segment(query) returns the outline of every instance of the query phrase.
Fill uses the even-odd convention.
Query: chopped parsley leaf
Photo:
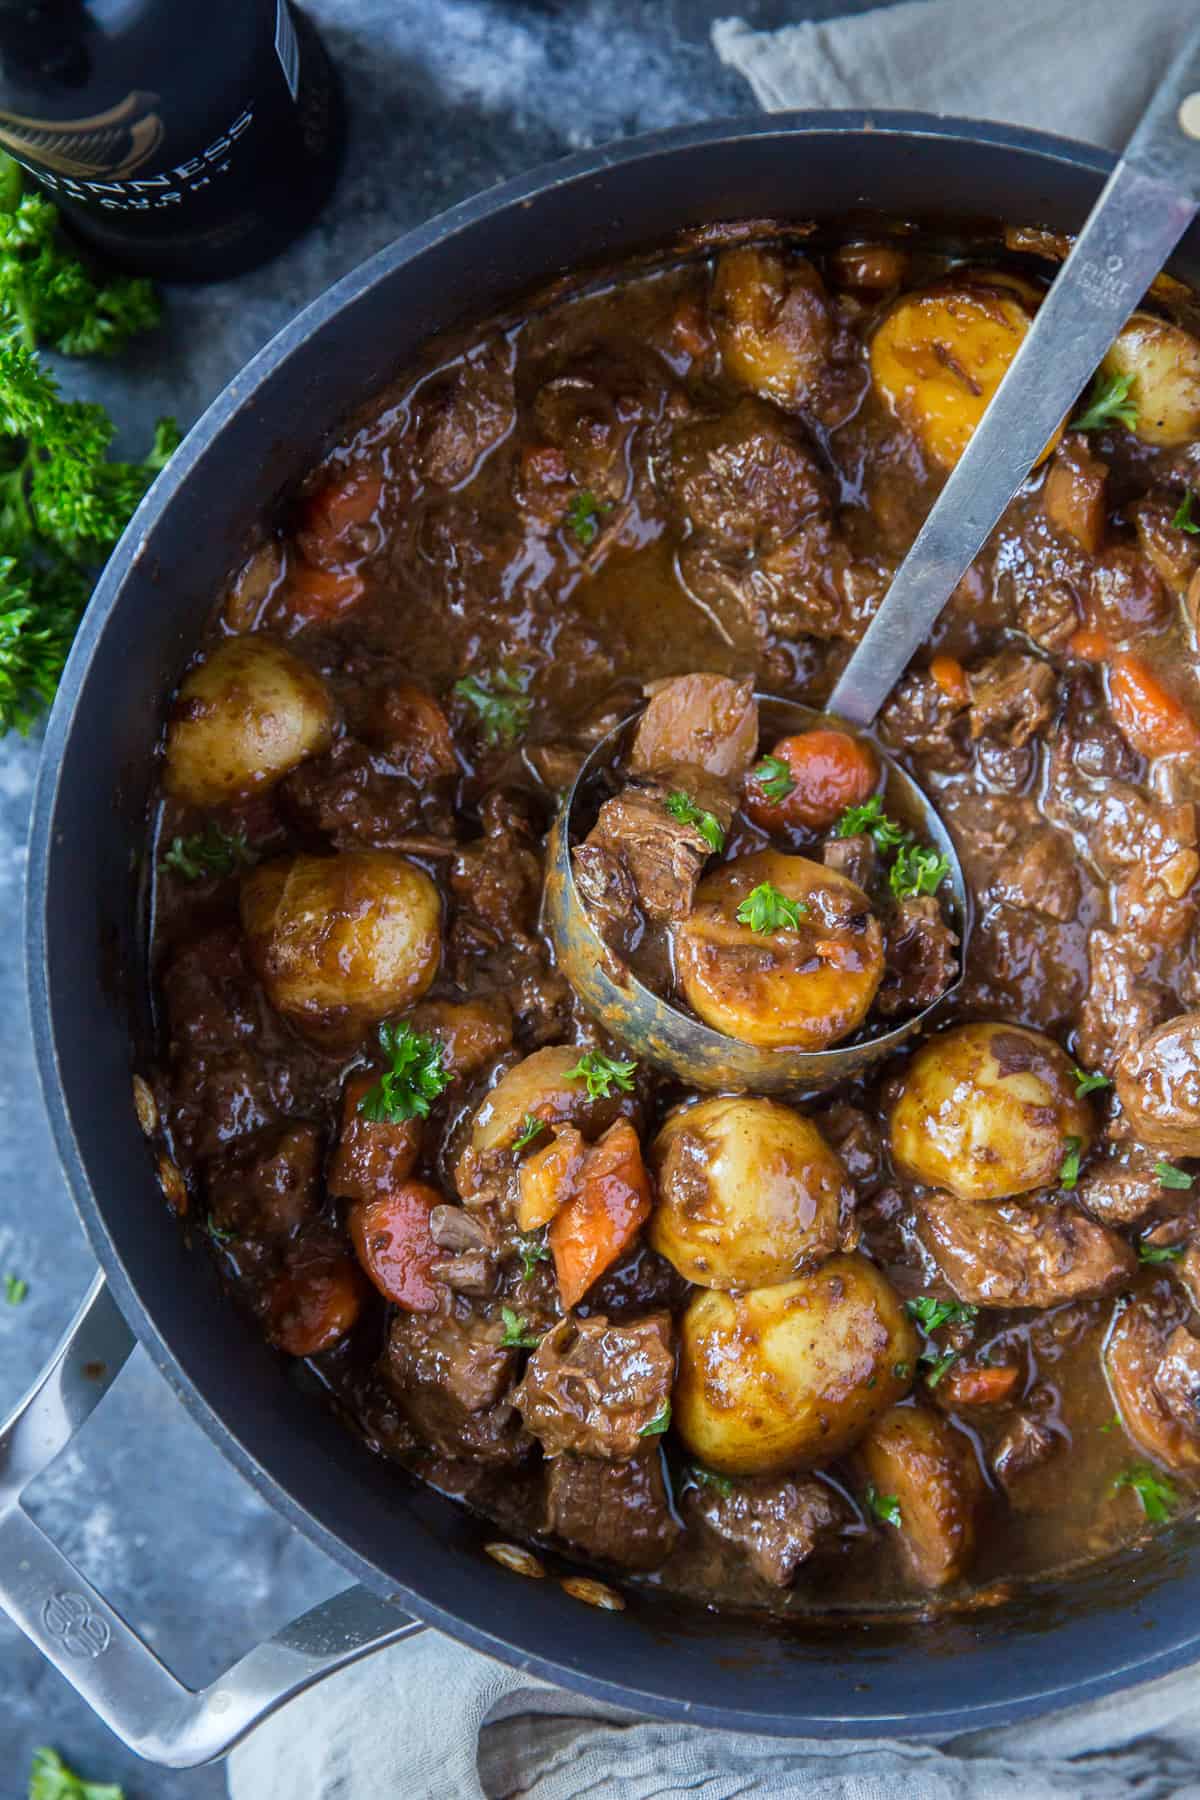
[[[573,496],[564,514],[565,522],[582,548],[589,548],[597,536],[600,528],[600,516],[612,511],[612,501],[601,501],[591,490],[583,489]]]
[[[503,1335],[500,1341],[501,1347],[534,1348],[540,1343],[540,1334],[533,1332],[521,1315],[508,1306],[502,1306],[501,1313],[503,1328]]]
[[[889,874],[889,886],[897,899],[913,898],[923,894],[934,895],[950,872],[949,858],[943,854],[919,845],[900,845]]]
[[[879,1521],[899,1528],[902,1522],[898,1495],[881,1495],[873,1484],[868,1484],[864,1494],[865,1503],[870,1513]]]
[[[1139,1242],[1137,1249],[1139,1263],[1146,1265],[1159,1265],[1171,1263],[1181,1258],[1186,1250],[1184,1245],[1158,1245],[1149,1243],[1143,1240]]]
[[[379,1027],[379,1042],[390,1063],[377,1082],[358,1102],[358,1112],[371,1123],[398,1123],[415,1117],[428,1118],[432,1103],[450,1083],[451,1076],[444,1063],[444,1046],[405,1023],[398,1026],[386,1021]]]
[[[161,867],[189,881],[232,875],[239,867],[253,865],[257,857],[249,847],[244,832],[228,833],[210,819],[203,833],[184,838],[177,835],[161,860]]]
[[[893,1365],[893,1376],[900,1381],[906,1381],[910,1379],[912,1371],[909,1363],[905,1361],[899,1361]]]
[[[1075,1065],[1073,1072],[1076,1085],[1076,1098],[1082,1098],[1090,1093],[1110,1087],[1112,1083],[1109,1077],[1100,1073],[1085,1072]]]
[[[1105,430],[1118,423],[1132,430],[1137,424],[1138,416],[1136,406],[1128,397],[1133,377],[1129,375],[1108,375],[1098,370],[1086,395],[1083,408],[1070,421],[1071,429],[1082,431]]]
[[[455,682],[452,690],[475,708],[485,741],[491,747],[512,745],[522,736],[528,724],[532,701],[527,692],[529,677],[526,672],[501,668],[480,677],[469,675]]]
[[[762,883],[753,889],[739,904],[736,911],[736,919],[758,934],[769,934],[786,927],[797,928],[801,919],[809,910],[803,901],[792,901],[769,883]]]
[[[762,796],[771,804],[777,805],[795,790],[796,784],[789,765],[785,760],[775,756],[766,756],[751,772],[752,779],[757,783]]]
[[[730,1478],[707,1469],[694,1463],[691,1467],[691,1474],[700,1485],[710,1486],[723,1495],[729,1495],[733,1490],[733,1483]]]
[[[884,813],[882,797],[876,794],[865,802],[845,809],[833,827],[833,835],[840,838],[865,834],[871,836],[878,849],[885,850],[911,843],[912,833]]]
[[[1193,1187],[1194,1177],[1170,1163],[1160,1159],[1154,1166],[1154,1172],[1161,1187],[1166,1189],[1189,1190]]]
[[[1113,1483],[1114,1491],[1129,1487],[1136,1493],[1146,1519],[1152,1523],[1161,1523],[1170,1518],[1179,1504],[1179,1496],[1173,1485],[1150,1464],[1133,1464],[1117,1476]]]
[[[512,1146],[514,1153],[519,1152],[527,1147],[548,1128],[545,1122],[528,1111],[524,1116],[521,1129]]]
[[[1192,515],[1193,493],[1190,489],[1185,492],[1184,497],[1172,518],[1171,522],[1174,527],[1192,535],[1200,534],[1200,522],[1195,521]]]
[[[587,1051],[567,1074],[567,1080],[585,1080],[588,1096],[592,1099],[609,1098],[614,1083],[623,1092],[633,1091],[637,1062],[633,1060],[623,1061],[613,1060],[600,1051]]]
[[[1064,1189],[1073,1190],[1076,1186],[1079,1176],[1082,1145],[1082,1138],[1075,1136],[1067,1136],[1064,1140],[1064,1154],[1059,1173],[1059,1183]]]
[[[213,1215],[209,1213],[205,1222],[205,1230],[213,1241],[222,1245],[233,1242],[237,1234],[232,1230],[217,1223]]]
[[[715,815],[697,806],[687,793],[677,789],[668,795],[665,804],[668,811],[676,820],[695,827],[705,842],[714,853],[720,852],[724,844],[724,831]]]
[[[935,1389],[958,1356],[958,1352],[952,1348],[939,1353],[934,1349],[923,1351],[919,1360],[930,1365],[925,1378],[927,1387]]]
[[[931,1334],[945,1325],[973,1325],[977,1317],[978,1309],[975,1305],[938,1299],[930,1295],[922,1295],[905,1301],[905,1309],[926,1333]]]
[[[668,1399],[657,1414],[645,1425],[639,1429],[638,1437],[649,1437],[665,1433],[670,1426],[672,1409],[670,1399]]]
[[[543,1237],[535,1234],[523,1234],[520,1246],[520,1253],[522,1268],[522,1281],[530,1280],[537,1265],[550,1259],[550,1251]]]

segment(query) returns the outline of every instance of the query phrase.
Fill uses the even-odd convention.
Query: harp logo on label
[[[104,1618],[94,1611],[86,1597],[78,1592],[64,1591],[53,1595],[43,1604],[42,1623],[50,1637],[60,1642],[69,1655],[80,1659],[96,1659],[107,1649],[111,1640],[111,1630]]]

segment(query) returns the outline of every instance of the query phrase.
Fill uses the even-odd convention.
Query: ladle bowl
[[[969,897],[954,844],[936,810],[917,782],[871,736],[870,743],[886,774],[886,795],[920,839],[946,857],[950,871],[939,897],[959,937],[959,975],[931,1005],[887,1029],[872,1031],[870,1018],[849,1040],[818,1051],[755,1046],[717,1031],[644,984],[602,939],[578,890],[571,859],[581,815],[603,772],[614,767],[639,712],[614,727],[590,752],[560,808],[551,830],[542,915],[555,946],[558,965],[591,1016],[638,1059],[675,1074],[683,1083],[706,1090],[820,1091],[858,1074],[926,1028],[961,981],[971,920]],[[756,696],[765,742],[837,720],[797,702],[763,694]]]

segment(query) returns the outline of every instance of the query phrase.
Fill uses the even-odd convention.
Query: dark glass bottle
[[[234,275],[268,260],[308,224],[327,198],[336,176],[343,140],[342,95],[333,67],[309,19],[286,0],[0,0],[0,146],[20,162],[53,199],[72,228],[110,259],[140,273],[170,280],[210,280]]]

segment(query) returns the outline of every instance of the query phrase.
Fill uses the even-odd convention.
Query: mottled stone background
[[[68,371],[69,392],[103,400],[123,425],[122,449],[141,451],[157,415],[172,411],[185,429],[240,366],[306,301],[390,239],[475,191],[568,152],[644,130],[752,110],[748,89],[714,57],[707,38],[713,18],[734,10],[761,26],[866,10],[871,0],[396,0],[307,0],[345,76],[352,110],[348,156],[340,189],[314,230],[275,263],[235,282],[169,292],[165,323],[156,340],[100,372],[78,364]],[[191,1683],[202,1682],[285,1621],[345,1583],[339,1571],[273,1514],[229,1470],[139,1354],[71,1452],[38,1484],[36,1511],[68,1552]],[[29,1296],[19,1307],[0,1304],[0,1415],[17,1399],[49,1353],[87,1285],[93,1265],[57,1169],[37,1085],[27,1024],[19,941],[27,816],[40,745],[11,738],[0,744],[0,915],[5,921],[0,967],[0,1269],[28,1280]],[[200,1800],[225,1793],[220,1769],[171,1774],[147,1768],[123,1750],[0,1614],[0,1792],[21,1795],[33,1746],[50,1742],[95,1779],[123,1782],[129,1800]]]

